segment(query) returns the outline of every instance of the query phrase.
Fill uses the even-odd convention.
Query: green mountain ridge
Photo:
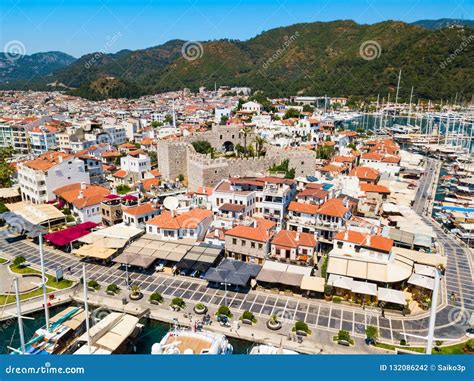
[[[109,97],[132,97],[188,87],[196,91],[201,85],[212,89],[214,85],[247,86],[255,90],[262,90],[267,96],[285,96],[297,94],[341,96],[385,96],[396,89],[399,69],[403,70],[399,97],[407,99],[413,85],[416,98],[429,99],[447,99],[458,93],[459,99],[471,99],[474,88],[473,50],[466,41],[474,42],[474,30],[469,28],[430,29],[398,21],[387,21],[370,25],[362,25],[350,20],[339,20],[331,22],[302,23],[266,31],[246,41],[230,40],[219,40],[200,42],[198,57],[190,59],[182,55],[183,40],[173,40],[159,46],[135,51],[123,51],[113,54],[92,53],[84,56],[46,77],[40,77],[28,84],[28,88],[41,89],[54,80],[76,89],[71,93],[92,99],[103,99]],[[21,88],[22,82],[7,84],[9,88]]]

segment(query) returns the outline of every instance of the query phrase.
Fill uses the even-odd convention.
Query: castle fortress
[[[200,140],[206,140],[217,150],[238,144],[244,145],[244,134],[239,126],[213,126],[212,130],[196,134],[176,141],[159,140],[157,145],[158,165],[163,178],[173,181],[181,175],[187,177],[189,190],[195,191],[200,187],[215,187],[219,181],[230,176],[255,176],[265,174],[272,165],[280,163],[288,158],[290,168],[295,168],[295,177],[315,174],[316,158],[314,152],[306,149],[297,149],[289,150],[267,145],[265,157],[255,158],[213,158],[209,155],[200,154],[195,151],[191,143]],[[246,136],[247,144],[252,142],[255,136],[252,132]]]

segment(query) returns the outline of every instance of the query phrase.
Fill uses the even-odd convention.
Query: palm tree
[[[254,140],[255,144],[257,157],[261,157],[260,156],[263,152],[264,144],[265,146],[266,141],[265,139],[257,135]]]
[[[244,147],[246,153],[247,151],[247,135],[252,131],[249,127],[245,127],[243,128],[244,138]]]

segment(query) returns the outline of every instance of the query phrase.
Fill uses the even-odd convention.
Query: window
[[[241,246],[244,247],[246,246],[246,241],[244,240],[241,241]]]
[[[255,242],[251,242],[251,248],[255,249],[254,248],[256,247]]]
[[[337,242],[337,246],[340,250],[343,246],[343,243],[341,242]]]
[[[237,244],[237,239],[235,238],[232,239],[232,244],[235,245]]]
[[[260,251],[263,247],[263,244],[261,243],[258,244],[258,248]]]

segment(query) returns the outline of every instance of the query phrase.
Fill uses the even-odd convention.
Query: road
[[[336,332],[340,329],[346,329],[357,337],[364,337],[364,332],[367,325],[377,326],[382,340],[397,343],[407,333],[426,335],[428,327],[428,313],[407,317],[392,315],[384,317],[376,310],[363,309],[359,307],[332,303],[317,299],[312,299],[255,291],[244,292],[228,291],[209,287],[205,281],[189,277],[130,272],[132,283],[139,284],[143,292],[160,292],[165,298],[182,297],[188,304],[193,305],[199,302],[214,306],[218,306],[225,303],[235,310],[249,310],[258,316],[266,318],[274,314],[289,321],[304,320],[313,329]],[[441,305],[437,315],[435,336],[439,338],[459,339],[463,338],[473,307],[474,292],[470,262],[466,251],[454,240],[448,236],[429,218],[424,218],[427,224],[433,226],[448,258],[448,263],[445,280],[442,284],[446,288],[448,297],[453,291],[459,297]],[[45,251],[45,266],[51,271],[57,268],[63,268],[70,276],[81,277],[82,262],[76,257],[48,247]],[[94,279],[105,286],[114,283],[125,289],[125,273],[118,265],[108,266],[86,263],[88,279]],[[0,238],[0,249],[12,256],[23,255],[32,263],[39,265],[38,247],[27,240],[10,243]],[[421,180],[414,205],[415,210],[421,214],[426,205],[435,174],[436,161],[429,158],[427,175]]]

